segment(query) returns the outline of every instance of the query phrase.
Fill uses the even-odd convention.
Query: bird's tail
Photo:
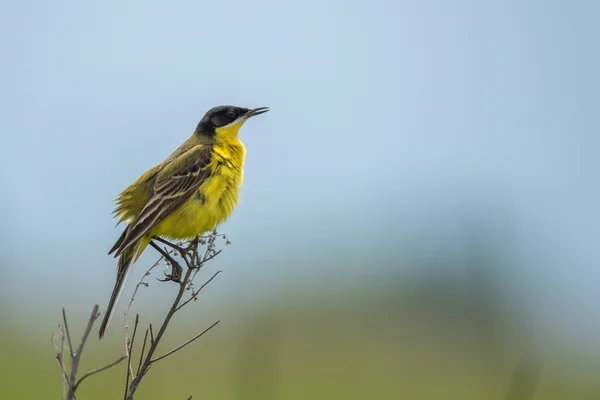
[[[128,248],[120,254],[117,267],[117,276],[115,285],[108,304],[105,313],[99,332],[99,338],[102,339],[106,330],[109,325],[114,312],[114,308],[118,301],[124,285],[133,264],[145,246],[143,246],[144,239],[142,239]]]

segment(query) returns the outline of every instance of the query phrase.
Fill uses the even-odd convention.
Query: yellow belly
[[[188,200],[154,228],[149,236],[157,235],[177,240],[184,240],[196,237],[214,229],[231,215],[238,202],[241,187],[243,179],[243,153],[241,160],[234,160],[228,155],[222,154],[218,148],[213,157],[212,168],[214,172]]]

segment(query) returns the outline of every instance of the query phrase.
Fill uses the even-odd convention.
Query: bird
[[[240,128],[250,118],[269,111],[269,107],[248,108],[227,105],[210,108],[198,123],[192,135],[161,163],[149,169],[118,195],[113,215],[118,219],[117,225],[123,222],[128,224],[108,254],[118,257],[116,281],[99,332],[99,339],[103,337],[113,315],[114,309],[132,266],[149,244],[154,246],[153,239],[189,240],[214,229],[230,217],[238,203],[243,179],[243,170],[246,150],[238,135]]]

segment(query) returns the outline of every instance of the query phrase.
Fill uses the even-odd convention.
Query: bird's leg
[[[187,253],[187,250],[181,247],[162,238],[157,236],[154,236],[153,239],[162,243],[176,250],[183,256]]]
[[[162,280],[160,279],[158,280],[163,282],[166,281],[173,281],[181,284],[181,278],[183,269],[182,268],[177,261],[176,261],[165,251],[152,241],[151,240],[150,245],[160,253],[171,265],[172,270],[170,275],[165,273],[166,278]]]
[[[196,236],[190,243],[189,250],[190,248],[191,254],[192,264],[197,266],[201,264],[199,259],[198,246],[200,242],[200,236]]]

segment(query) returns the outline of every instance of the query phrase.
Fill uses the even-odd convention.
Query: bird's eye
[[[226,111],[226,116],[231,118],[235,118],[236,117],[236,113],[235,109],[232,108],[228,108]]]

